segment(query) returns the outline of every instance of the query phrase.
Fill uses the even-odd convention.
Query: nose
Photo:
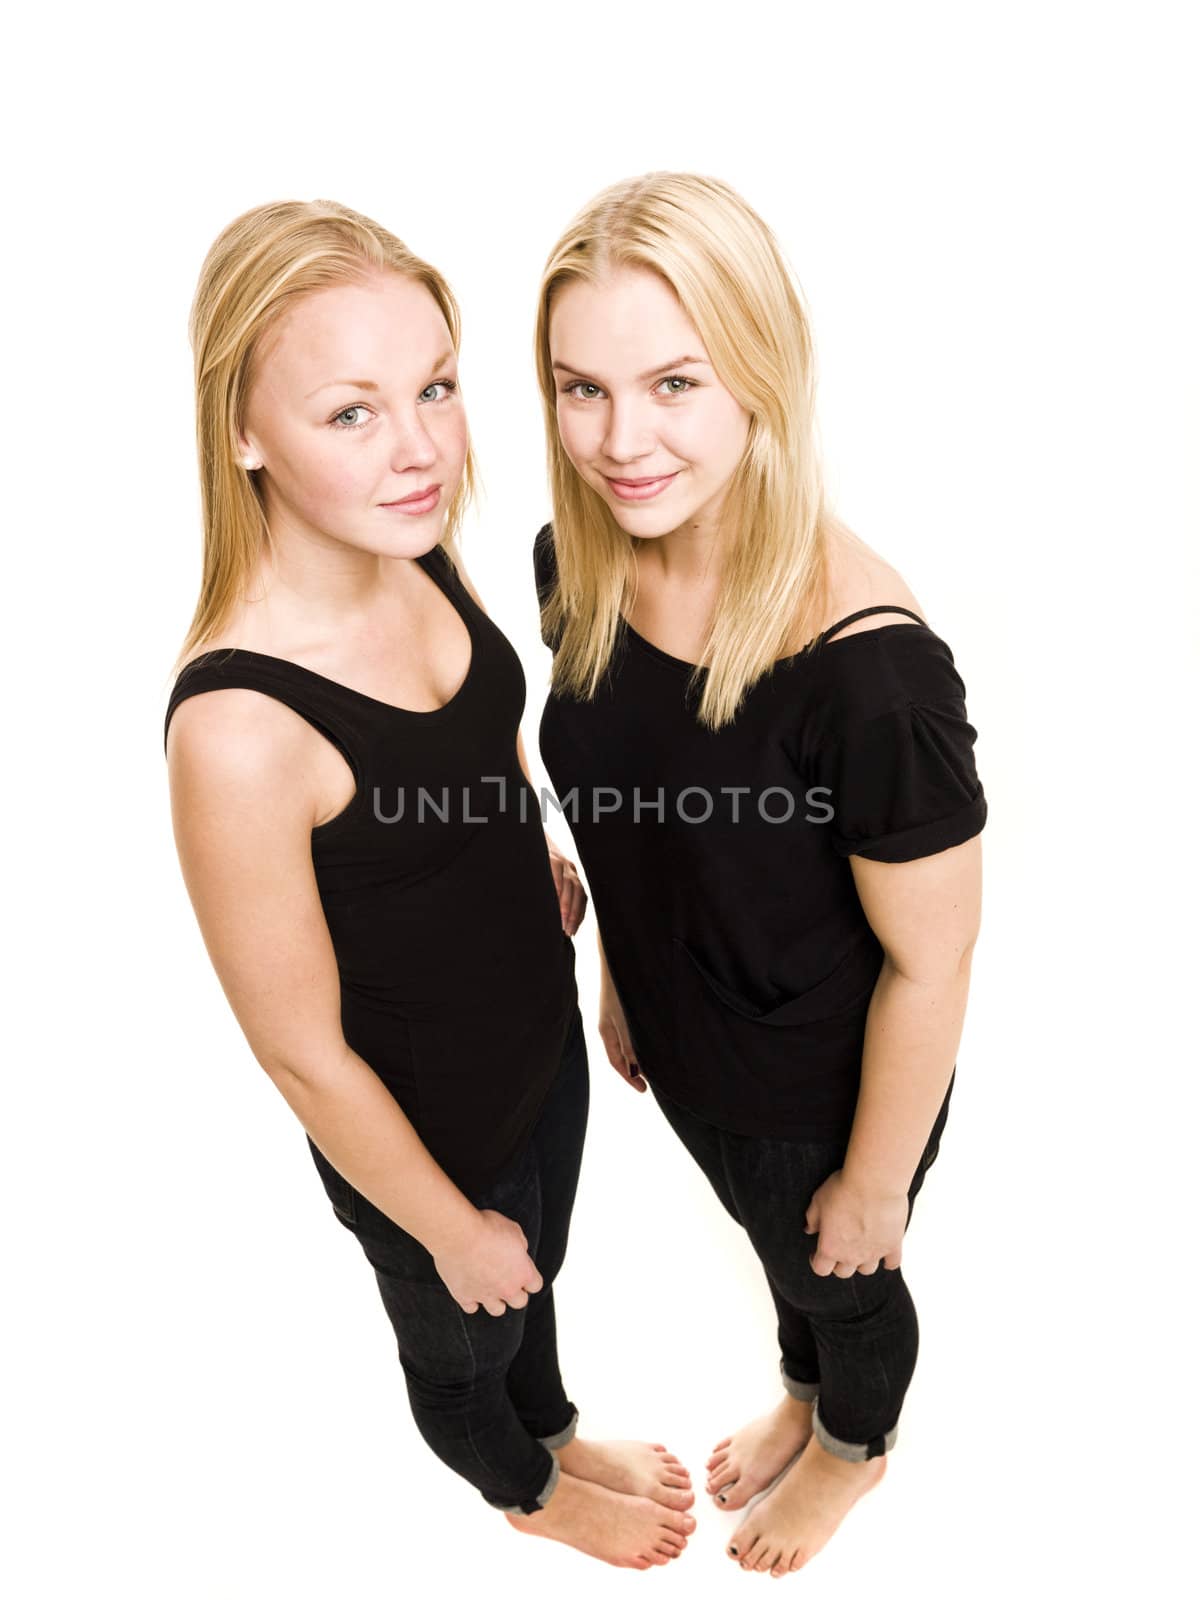
[[[419,411],[415,411],[397,418],[391,456],[391,463],[395,471],[402,472],[407,469],[426,469],[434,465],[439,457],[432,437]]]
[[[603,443],[605,454],[616,464],[624,466],[634,462],[650,453],[654,447],[654,438],[644,411],[635,399],[621,401],[614,399],[609,406],[608,423]]]

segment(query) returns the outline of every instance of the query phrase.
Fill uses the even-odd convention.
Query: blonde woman
[[[580,852],[602,938],[601,1036],[613,1067],[640,1093],[646,1087],[760,1257],[777,1311],[784,1393],[775,1409],[719,1440],[709,1461],[708,1492],[731,1509],[771,1486],[728,1543],[743,1568],[784,1575],[819,1551],[854,1502],[882,1477],[917,1354],[917,1317],[900,1269],[902,1238],[946,1118],[980,913],[984,794],[975,771],[962,678],[899,573],[830,514],[813,440],[813,355],[802,301],[769,228],[727,184],[690,174],[658,173],[615,185],[586,205],[550,252],[541,287],[535,346],[549,446],[553,520],[534,541],[545,640],[556,653],[539,743]]]
[[[429,1447],[511,1521],[616,1565],[646,1569],[678,1556],[693,1525],[688,1474],[662,1445],[582,1441],[558,1368],[552,1284],[564,1256],[587,1118],[588,1074],[570,943],[586,909],[577,874],[543,834],[518,737],[526,689],[517,655],[484,611],[453,551],[474,471],[457,371],[459,310],[443,278],[382,227],[343,206],[323,201],[262,205],[231,222],[208,252],[191,314],[205,536],[202,590],[167,711],[166,746],[176,838],[184,876],[213,964],[254,1054],[299,1120],[334,1213],[364,1250],[395,1333],[414,1418]]]

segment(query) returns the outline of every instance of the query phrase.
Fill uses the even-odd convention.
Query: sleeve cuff
[[[833,837],[834,850],[841,856],[860,856],[866,859],[897,863],[933,855],[966,841],[982,830],[987,816],[987,802],[981,786],[973,801],[951,815],[898,832],[857,841]]]

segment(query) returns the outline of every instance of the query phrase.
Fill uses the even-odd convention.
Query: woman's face
[[[331,540],[376,555],[411,556],[425,553],[440,540],[447,507],[461,480],[468,444],[466,417],[457,385],[457,364],[447,324],[432,295],[421,283],[393,272],[380,272],[365,280],[312,291],[290,308],[266,336],[258,352],[239,443],[244,454],[262,462],[266,508],[273,534],[286,530],[320,543]]]
[[[752,418],[716,376],[699,336],[667,282],[647,268],[619,268],[595,285],[576,280],[557,290],[550,312],[549,340],[557,393],[557,422],[564,449],[582,478],[602,496],[618,524],[631,535],[654,538],[676,530],[710,531],[726,488],[743,455]]]

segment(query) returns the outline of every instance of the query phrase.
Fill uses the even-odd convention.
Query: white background
[[[570,1254],[557,1288],[564,1369],[586,1433],[666,1441],[692,1469],[700,1524],[682,1560],[637,1578],[511,1529],[425,1450],[409,1417],[392,1337],[368,1266],[327,1205],[294,1117],[249,1053],[208,962],[175,861],[161,743],[169,668],[196,600],[200,543],[186,313],[205,249],[232,216],[268,199],[333,197],[377,218],[447,274],[466,314],[462,377],[488,496],[465,541],[469,572],[526,663],[531,756],[550,662],[537,636],[529,546],[548,509],[531,345],[535,287],[545,254],[570,215],[604,183],[658,167],[709,172],[734,183],[775,229],[806,290],[818,347],[822,433],[836,505],[905,576],[963,672],[987,797],[985,913],[950,1125],[903,1247],[923,1344],[888,1475],[790,1588],[815,1596],[1183,1593],[1193,1564],[1183,1477],[1195,1461],[1195,1223],[1187,1213],[1194,1100],[1196,408],[1195,74],[1184,5],[632,5],[590,5],[57,7],[10,24],[6,100],[6,901],[5,1588],[15,1596],[287,1598],[624,1591],[626,1586],[706,1596],[764,1586],[722,1554],[740,1514],[715,1512],[702,1491],[711,1444],[777,1397],[773,1318],[755,1260],[652,1104],[621,1086],[595,1038],[594,920],[577,936],[594,1103]]]

